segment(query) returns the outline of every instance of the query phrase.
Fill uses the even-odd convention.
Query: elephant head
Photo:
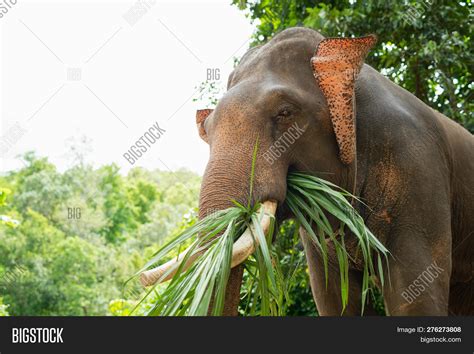
[[[301,27],[282,32],[265,45],[249,50],[228,79],[228,90],[214,110],[201,110],[197,112],[196,121],[200,135],[210,146],[210,157],[203,179],[200,197],[200,218],[216,210],[231,207],[231,198],[243,203],[248,203],[252,157],[252,151],[258,138],[258,147],[255,170],[252,201],[275,201],[282,207],[285,198],[287,173],[291,170],[311,172],[322,171],[331,176],[341,176],[352,168],[356,155],[355,112],[354,85],[366,55],[376,41],[375,35],[359,38],[324,38],[317,32]],[[242,268],[233,268],[228,287],[225,315],[236,314],[242,275]]]
[[[253,191],[250,202],[274,201],[279,205],[278,218],[285,218],[284,205],[286,190],[286,179],[289,171],[324,172],[324,177],[343,186],[342,179],[353,167],[356,154],[354,98],[354,84],[368,50],[376,41],[374,36],[359,38],[325,38],[315,31],[303,28],[294,28],[281,32],[266,44],[248,51],[228,79],[228,90],[214,109],[199,110],[195,116],[200,137],[209,144],[210,156],[203,178],[199,204],[201,218],[215,211],[232,206],[232,199],[244,204],[248,203],[253,150],[258,138],[258,146],[253,184]],[[242,265],[233,268],[228,282],[224,315],[236,315],[242,276]]]

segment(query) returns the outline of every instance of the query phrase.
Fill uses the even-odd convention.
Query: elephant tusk
[[[189,252],[189,248],[188,248],[176,257],[160,266],[146,271],[140,274],[140,281],[143,286],[150,286],[156,283],[161,283],[166,281],[170,279],[175,275],[178,270],[180,264],[183,259],[187,254]],[[182,272],[189,268],[192,264],[204,251],[204,249],[198,249],[193,254],[188,257],[186,264],[182,268]]]
[[[175,275],[182,261],[189,251],[189,248],[176,257],[161,266],[143,272],[140,276],[140,281],[143,286],[149,286],[169,280]],[[231,269],[242,263],[255,251],[255,247],[259,244],[257,238],[252,237],[255,230],[254,226],[252,224],[234,243],[232,252]],[[267,233],[270,226],[272,217],[275,215],[277,204],[275,201],[265,201],[259,210],[264,212],[260,223],[264,233]],[[206,251],[201,247],[188,257],[186,264],[181,267],[181,271],[187,270],[200,255]]]
[[[232,254],[231,269],[242,263],[255,251],[256,246],[258,246],[258,239],[253,236],[255,229],[253,225],[250,225],[240,237],[235,241],[233,247]],[[271,222],[272,217],[276,214],[277,203],[274,201],[267,201],[262,204],[260,209],[264,214],[260,222],[264,235],[268,232]]]

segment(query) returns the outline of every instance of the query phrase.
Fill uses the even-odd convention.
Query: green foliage
[[[4,304],[2,299],[0,296],[0,317],[5,316],[9,316],[9,314],[7,310],[8,310],[8,305]]]
[[[21,170],[15,176],[17,180],[14,203],[17,209],[22,210],[31,209],[41,213],[47,217],[51,218],[57,206],[66,200],[70,194],[70,187],[62,182],[62,176],[57,172],[55,166],[48,162],[46,158],[37,158],[34,153],[28,153],[22,158],[26,161],[27,167]]]
[[[137,168],[132,170],[125,177],[114,164],[97,169],[81,163],[61,173],[47,159],[38,157],[31,152],[22,157],[26,162],[24,168],[0,176],[0,214],[6,214],[11,220],[19,220],[12,227],[0,224],[0,296],[7,305],[9,315],[126,315],[142,295],[143,289],[136,283],[123,287],[124,282],[142,265],[156,246],[193,217],[197,203],[200,177],[186,170],[174,172],[148,171]],[[69,209],[80,209],[80,218],[72,218]],[[4,313],[7,307],[1,303],[0,312]]]
[[[474,10],[472,0],[463,1],[441,0],[433,2],[427,1],[406,1],[390,0],[354,1],[330,0],[322,1],[308,0],[233,0],[234,4],[247,11],[250,19],[257,25],[253,45],[257,45],[265,42],[278,32],[293,26],[305,26],[320,31],[325,37],[354,36],[362,36],[374,32],[380,40],[367,59],[369,64],[434,108],[460,123],[474,133],[474,123],[473,76],[472,72],[474,52],[472,41]]]
[[[279,225],[272,247],[272,256],[275,260],[274,265],[279,278],[278,282],[281,288],[279,292],[286,295],[285,301],[280,304],[280,313],[289,316],[315,316],[317,313],[310,286],[306,260],[298,231],[298,224],[293,220],[288,220]],[[250,275],[248,267],[247,266],[243,276],[242,297],[239,306],[239,315],[254,315],[261,312],[259,303],[255,299],[255,277]]]
[[[109,309],[110,313],[114,316],[127,316],[131,315],[133,310],[135,306],[135,304],[133,301],[120,299],[115,299],[117,300],[112,300],[109,304]]]
[[[330,254],[329,247],[334,250],[339,266],[342,306],[343,312],[348,302],[349,290],[349,258],[354,256],[347,253],[344,239],[346,228],[354,235],[358,242],[358,247],[357,251],[361,250],[363,261],[362,297],[362,313],[363,313],[367,295],[370,288],[369,279],[373,276],[378,276],[382,287],[384,283],[384,276],[381,256],[387,257],[389,253],[385,247],[365,225],[363,218],[358,214],[348,200],[348,198],[356,198],[332,183],[300,173],[291,173],[288,177],[288,187],[286,203],[298,221],[306,231],[313,243],[319,248],[322,255],[327,287],[328,281],[328,259]],[[340,221],[340,228],[335,232],[326,215],[331,214]],[[377,264],[374,266],[373,254],[377,255]],[[313,231],[313,225],[316,226],[316,232]],[[328,246],[327,239],[331,241]]]
[[[227,210],[214,213],[192,225],[174,238],[160,249],[154,256],[142,269],[139,273],[156,264],[172,251],[183,247],[183,244],[192,240],[190,249],[183,258],[183,265],[194,254],[198,254],[199,258],[188,270],[181,272],[180,268],[169,284],[159,295],[157,300],[148,315],[173,316],[177,315],[200,316],[207,315],[210,302],[213,294],[215,295],[213,314],[218,315],[222,313],[226,286],[230,271],[230,266],[233,242],[242,233],[249,222],[254,210],[248,210],[243,207],[236,207]],[[148,294],[155,291],[156,285],[149,290]],[[203,248],[207,250],[202,253]],[[218,237],[214,236],[223,233]]]
[[[135,212],[133,204],[129,203],[129,192],[125,187],[125,182],[119,173],[119,169],[116,165],[104,166],[100,171],[101,177],[99,184],[99,188],[104,191],[104,211],[107,223],[100,233],[105,236],[106,240],[110,242],[115,242],[122,241],[125,232],[135,230],[138,225],[134,218]]]
[[[14,228],[18,225],[18,221],[14,219],[7,215],[1,215],[0,213],[0,225],[4,225],[8,227]],[[5,208],[7,205],[6,199],[11,193],[10,189],[6,188],[0,188],[0,210]]]

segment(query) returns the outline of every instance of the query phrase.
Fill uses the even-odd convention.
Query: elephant
[[[363,62],[377,39],[374,35],[358,38],[326,38],[314,29],[295,27],[280,32],[265,44],[250,48],[228,78],[227,90],[214,109],[198,110],[196,120],[199,135],[209,146],[209,158],[203,177],[199,201],[199,218],[230,206],[233,198],[241,203],[274,200],[278,205],[276,216],[278,221],[291,217],[285,202],[287,173],[294,171],[302,172],[323,178],[351,192],[362,201],[354,204],[369,228],[389,251],[388,266],[384,266],[383,294],[387,314],[398,316],[421,316],[474,315],[474,136],[457,123],[435,110]],[[301,229],[300,232],[308,266],[311,288],[318,313],[322,316],[339,316],[342,311],[338,267],[334,252],[330,247],[328,283],[326,288],[322,257],[319,250]],[[342,314],[349,316],[361,315],[362,267],[356,260],[349,265],[349,303]],[[241,265],[232,269],[227,286],[224,315],[237,315],[243,269]],[[253,193],[249,198],[249,179],[252,162],[252,153],[257,137],[260,145],[256,154]],[[291,143],[283,144],[281,138],[292,126],[303,132]],[[349,253],[355,251],[356,243],[349,235],[346,240]],[[363,314],[376,314],[370,303]]]

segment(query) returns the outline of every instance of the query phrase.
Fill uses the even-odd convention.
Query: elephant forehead
[[[216,109],[217,119],[219,120],[224,117],[228,118],[236,123],[244,118],[256,113],[256,109],[255,105],[250,103],[255,101],[256,92],[258,91],[258,83],[249,82],[244,85],[241,85],[230,90],[221,98]]]
[[[290,104],[288,102],[299,103],[305,100],[304,93],[298,85],[293,85],[283,80],[279,76],[270,73],[263,79],[250,78],[241,82],[229,89],[219,102],[217,114],[226,116],[234,114],[240,116],[249,117],[252,115],[259,115],[264,112],[273,111],[283,104]]]
[[[277,76],[280,80],[284,80],[288,82],[295,81],[309,81],[312,74],[308,66],[308,62],[314,52],[315,43],[296,38],[274,43],[272,41],[254,51],[250,57],[242,61],[233,72],[232,77],[229,84],[229,88],[247,80],[264,80],[268,79],[269,75]]]

